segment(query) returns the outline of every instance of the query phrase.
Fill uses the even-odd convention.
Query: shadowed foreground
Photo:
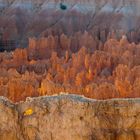
[[[81,96],[73,95],[58,95],[49,97],[51,96],[34,98],[30,98],[23,102],[16,104],[11,103],[10,101],[2,97],[0,99],[0,113],[1,111],[0,120],[0,127],[1,125],[0,134],[0,140],[139,140],[140,138],[140,119],[139,115],[140,105],[140,99],[118,99],[99,101],[86,98]]]

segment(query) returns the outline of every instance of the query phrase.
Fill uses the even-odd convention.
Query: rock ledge
[[[24,102],[14,104],[5,98],[1,97],[0,98],[0,140],[63,140],[109,140],[140,140],[140,99],[124,99],[100,100],[95,100],[86,98],[82,96],[74,95],[63,94],[61,95],[32,98],[29,98]]]

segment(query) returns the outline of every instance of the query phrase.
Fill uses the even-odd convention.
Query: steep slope
[[[139,29],[140,9],[139,11],[140,1],[138,0],[118,0],[120,1],[114,0],[87,0],[89,1],[83,0],[78,1],[70,0],[72,1],[67,0],[62,3],[67,7],[66,10],[62,10],[60,6],[61,0],[56,1],[50,0],[29,0],[31,1],[25,0],[21,1],[17,0],[13,0],[9,1],[1,0],[0,3],[0,32],[4,40],[17,40],[18,46],[23,47],[27,47],[27,41],[28,37],[48,36],[48,34],[59,34],[63,32],[68,35],[72,34],[78,31],[83,31],[87,30],[94,34],[95,36],[99,37],[98,34],[104,32],[107,34],[111,31],[116,31],[119,36],[123,32],[127,33],[129,37],[130,34],[136,34],[134,38],[128,37],[131,41],[135,41],[135,42],[139,41],[139,33],[140,33]]]
[[[140,99],[119,99],[121,100],[116,99],[110,100],[100,101],[88,99],[80,96],[72,95],[59,95],[61,96],[44,97],[40,97],[31,99],[30,97],[26,102],[22,102],[17,104],[12,104],[7,100],[3,98],[0,99],[0,108],[1,112],[0,119],[0,123],[1,127],[0,132],[0,139],[3,140],[49,140],[63,140],[61,139],[70,140],[95,140],[93,139],[100,140],[140,140],[140,129],[139,131],[140,123],[139,113],[140,107]]]

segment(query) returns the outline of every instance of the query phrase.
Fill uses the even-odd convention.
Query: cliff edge
[[[32,98],[28,98],[25,102],[21,102],[16,104],[11,103],[10,101],[5,98],[1,97],[0,100],[0,133],[0,140],[139,140],[140,138],[140,105],[140,99],[123,99],[101,100],[97,100],[89,99],[81,96],[73,95],[69,95],[63,94],[58,96],[51,96]]]

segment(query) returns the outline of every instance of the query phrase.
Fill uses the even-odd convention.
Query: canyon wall
[[[84,32],[85,30],[90,31],[93,35],[99,38],[99,34],[105,34],[105,40],[109,32],[117,32],[117,36],[120,37],[122,32],[126,33],[131,41],[139,42],[140,40],[139,36],[140,32],[139,28],[140,24],[140,9],[139,11],[140,1],[138,0],[106,0],[81,0],[77,1],[73,0],[66,0],[62,2],[66,6],[66,10],[62,10],[60,6],[61,0],[25,0],[21,1],[17,0],[0,0],[0,37],[4,40],[14,40],[18,43],[17,47],[27,47],[28,37],[34,37],[47,36],[51,34],[56,35],[63,33],[67,35],[71,35],[76,32],[80,31]],[[130,38],[131,34],[135,34],[135,38]]]
[[[0,132],[0,140],[63,140],[124,140],[140,140],[140,119],[139,115],[140,105],[140,99],[121,99],[103,100],[95,100],[86,98],[81,96],[61,94],[61,95],[50,96],[33,98],[28,98],[25,102],[21,102],[16,104],[11,103],[7,98],[0,97]]]

